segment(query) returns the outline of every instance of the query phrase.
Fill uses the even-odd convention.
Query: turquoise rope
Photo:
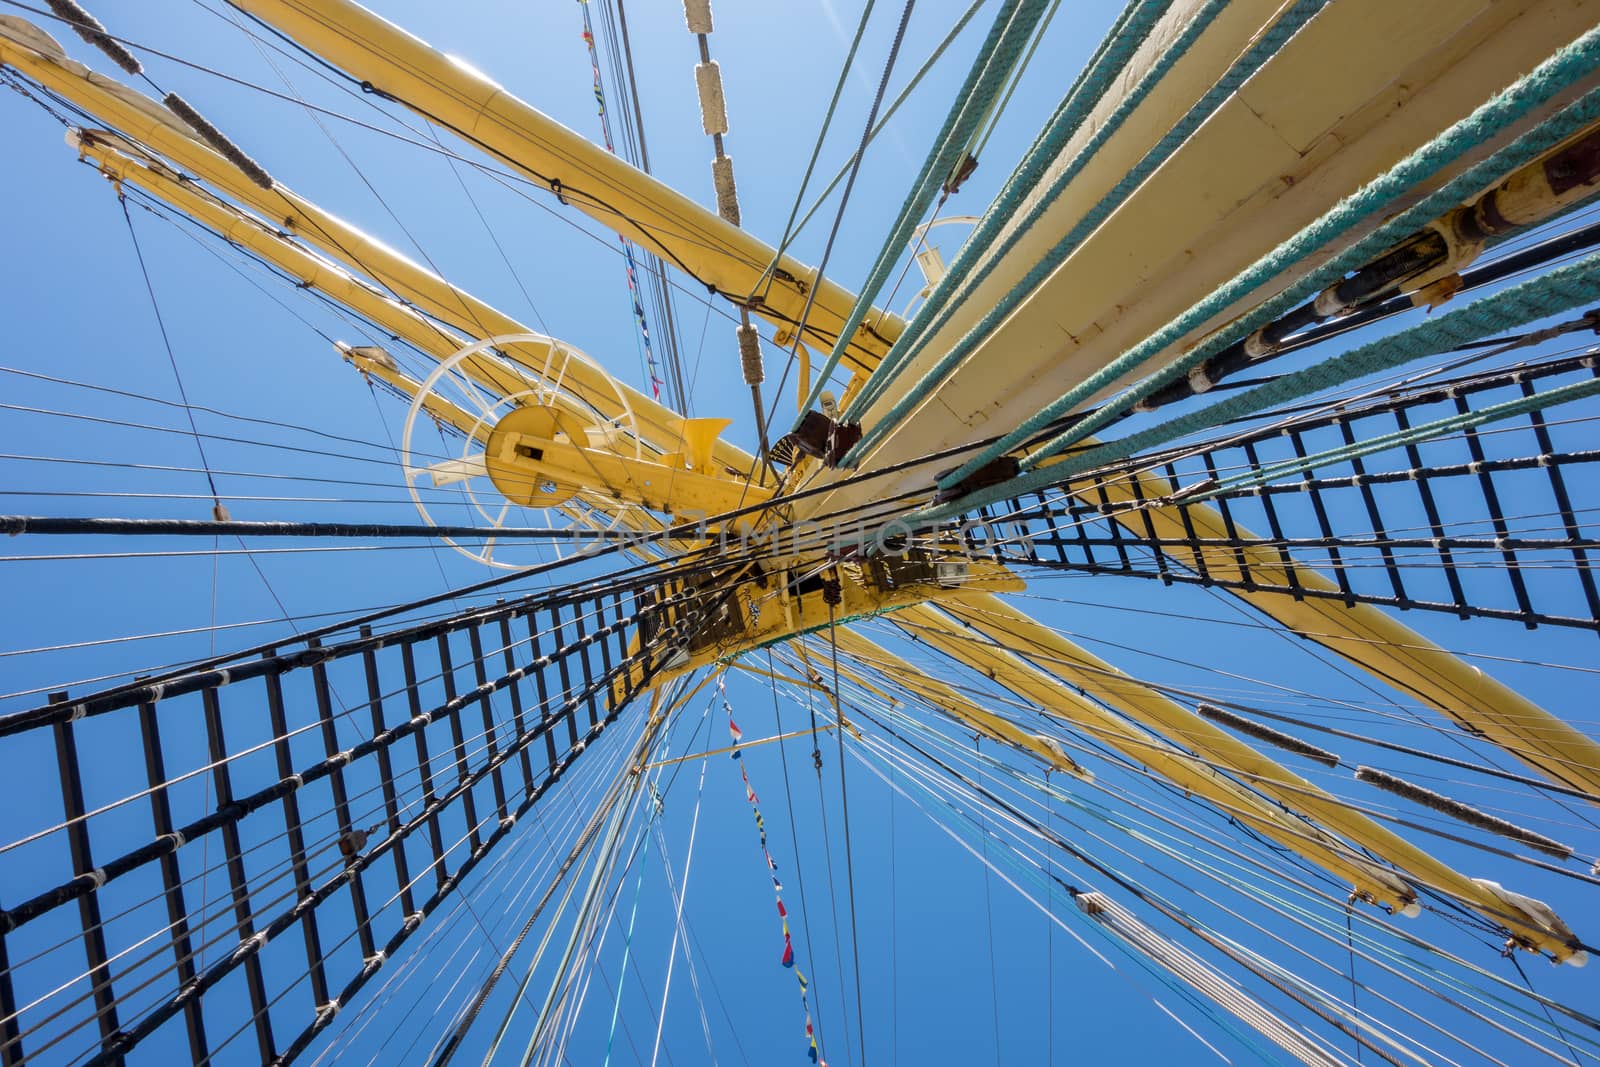
[[[624,949],[619,975],[625,976],[631,952],[631,943],[634,932],[643,880],[648,864],[641,862],[636,882],[628,925],[625,934]],[[619,977],[613,1006],[603,1067],[609,1067],[624,988],[627,983]],[[634,846],[636,851],[642,844],[644,836],[655,819],[658,810],[653,805],[651,811]]]
[[[1600,66],[1600,29],[1595,29],[1560,51],[1532,72],[1335,207],[1239,275],[1050,404],[939,483],[947,487],[1009,451],[1055,420],[1174,344],[1184,336],[1345,233],[1471,150]],[[1379,228],[1328,263],[1150,377],[1102,405],[1099,412],[1048,442],[1027,460],[1028,467],[1094,432],[1132,404],[1188,372],[1192,367],[1283,313],[1404,237],[1600,116],[1600,90],[1596,90]]]
[[[1003,115],[1031,63],[1032,58],[1045,39],[1050,25],[1060,8],[1061,0],[1050,0],[1049,9],[1041,21],[1026,52],[1016,66],[1016,70],[1003,96],[996,103],[991,104],[983,119],[982,131],[975,135],[976,140],[970,152],[974,159],[981,159],[986,146],[998,124],[998,116]]]
[[[1004,296],[998,304],[945,355],[873,429],[884,435],[905,417],[965,359],[1070,256],[1167,160],[1252,76],[1326,4],[1326,0],[1298,0],[1232,64],[1230,68],[1104,197]],[[1171,51],[1186,50],[1224,6],[1207,6]],[[1129,113],[1142,100],[1146,87],[1143,83],[1118,112]]]
[[[1298,0],[1253,44],[1180,120],[990,311],[873,428],[874,441],[887,434],[927,396],[1019,306],[1166,160],[1321,8],[1328,0]],[[1118,109],[1120,116],[1130,114],[1159,76],[1182,56],[1227,4],[1221,0],[1214,0],[1199,13],[1176,44],[1162,58],[1162,63]],[[1099,146],[1093,142],[1079,158],[1087,163],[1086,154]],[[1076,159],[1066,176],[1075,176],[1079,165]],[[969,473],[981,465],[966,464]]]
[[[1038,470],[1048,472],[1054,482],[1160,444],[1364,377],[1438,354],[1501,331],[1600,300],[1600,252],[1579,261],[1362,346],[1341,355],[1127,437],[1105,443]]]
[[[1185,499],[1203,501],[1243,486],[1265,484],[1274,479],[1455,433],[1537,410],[1547,409],[1600,393],[1600,379],[1591,379],[1493,405],[1474,411],[1449,416],[1366,440],[1354,445],[1330,449],[1305,457],[1282,461],[1221,480],[1215,488]]]
[[[1095,446],[1055,464],[1038,467],[1001,485],[903,519],[912,525],[939,520],[983,504],[1059,484],[1083,472],[1129,456],[1150,447],[1317,392],[1440,353],[1507,328],[1565,312],[1600,299],[1600,252],[1482,299],[1467,306],[1354,349],[1342,355],[1129,436]]]
[[[1013,220],[1014,213],[1041,180],[1063,144],[1073,136],[1162,15],[1172,0],[1132,0],[1072,85],[1032,145],[916,315],[865,384],[860,394],[847,406],[846,417],[855,420],[919,351],[926,338],[943,326],[949,315],[942,310],[950,304],[957,288],[963,288],[963,296],[988,270],[978,271],[978,259]],[[1034,222],[1042,206],[1038,205],[1017,231],[1021,232]]]
[[[800,407],[792,429],[798,429],[805,413],[812,409],[853,341],[857,329],[872,307],[872,301],[893,271],[905,243],[972,139],[990,104],[997,100],[1031,35],[1047,8],[1049,0],[1005,0],[1001,7],[917,175],[824,364]]]

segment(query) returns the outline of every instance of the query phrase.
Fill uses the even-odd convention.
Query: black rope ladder
[[[1593,403],[1569,404],[1550,414],[1540,410],[1435,440],[1409,444],[1265,483],[1228,486],[1227,477],[1349,444],[1600,374],[1600,358],[1585,354],[1431,383],[1336,411],[1281,418],[1221,440],[1124,461],[1068,485],[983,508],[961,529],[969,550],[1009,564],[1095,574],[1111,574],[1415,610],[1600,631],[1600,590],[1592,567],[1600,542],[1592,516],[1573,502],[1590,498],[1600,456],[1579,419],[1593,416]],[[1298,563],[1326,573],[1337,589],[1307,588],[1289,565]],[[1197,532],[1196,508],[1215,508],[1225,535],[1206,537]],[[1175,506],[1183,532],[1157,529],[1151,506]],[[1127,485],[1130,499],[1107,492],[1116,485]]]
[[[205,1062],[232,1033],[251,1029],[262,1063],[288,1063],[307,1045],[685,645],[699,624],[698,592],[642,587],[548,592],[378,634],[368,625],[96,694],[55,693],[47,705],[0,717],[0,735],[18,758],[52,756],[59,789],[13,821],[16,840],[0,859],[0,1065],[75,1060],[112,1064],[162,1027],[181,1027],[194,1062]],[[79,759],[87,751],[127,753],[117,768]],[[47,995],[76,973],[70,989]]]

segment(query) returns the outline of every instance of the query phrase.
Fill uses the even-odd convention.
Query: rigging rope
[[[1118,799],[1123,801],[1122,810],[1142,810],[1151,811],[1149,805],[1130,797],[1118,794]],[[954,755],[959,757],[964,755],[970,757],[970,750],[964,747],[959,743],[952,740],[945,740],[940,743],[945,744],[949,751]],[[1421,947],[1426,947],[1433,951],[1439,951],[1436,946],[1426,945],[1414,936],[1402,930],[1396,930],[1395,932],[1408,941]],[[1273,876],[1281,879],[1282,876],[1279,870],[1280,864],[1276,862],[1260,865],[1260,870]],[[1504,980],[1493,975],[1478,968],[1470,968],[1476,973],[1485,978],[1490,979],[1500,984],[1504,985]],[[1341,909],[1345,906],[1342,900],[1336,901],[1332,898],[1324,895],[1319,898],[1325,903],[1332,905],[1337,904]],[[1181,852],[1174,852],[1169,854],[1174,858],[1181,861],[1185,861],[1185,853]],[[1109,785],[1097,779],[1095,783],[1096,788],[1109,790]],[[1557,1004],[1558,1005],[1550,1005],[1570,1014],[1571,1009],[1569,1009]],[[1324,929],[1322,936],[1327,937],[1332,940],[1331,933]],[[991,759],[986,761],[991,767],[1000,767]],[[1346,948],[1344,938],[1340,937],[1340,948]],[[1076,802],[1078,807],[1088,810],[1082,802]],[[1462,963],[1458,958],[1446,956],[1457,963]],[[1102,815],[1107,821],[1115,823],[1117,821]],[[1490,946],[1492,950],[1498,954],[1498,947]],[[1038,788],[1037,781],[1032,783],[1034,788]],[[1372,958],[1363,952],[1364,958]],[[1364,918],[1363,921],[1370,922],[1372,921]],[[1595,1026],[1600,1027],[1600,1024],[1590,1024]],[[1204,872],[1211,873],[1214,878],[1214,872]],[[1178,824],[1174,823],[1172,825],[1176,826]],[[1235,917],[1239,917],[1235,912]],[[1539,998],[1543,1004],[1543,999]],[[1214,840],[1212,843],[1217,844]],[[1443,1033],[1447,1031],[1440,1031]]]
[[[1328,0],[1295,0],[1185,115],[1092,209],[1015,285],[882,417],[852,450],[858,456],[889,432],[965,358],[1151,174],[1187,140],[1245,81],[1277,53],[1284,43],[1320,10]],[[1053,176],[1050,193],[1034,202],[1031,213],[1039,215],[1090,161],[1176,63],[1188,53],[1226,6],[1224,0],[1210,0],[1185,27],[1181,36],[1169,47],[1061,173]],[[1023,232],[1020,226],[1009,233],[1008,244]],[[979,466],[970,462],[964,466],[963,478]],[[864,399],[858,397],[855,405],[864,416]],[[999,262],[1001,252],[987,261],[991,267]]]
[[[618,238],[624,253],[628,291],[633,315],[638,328],[648,369],[649,383],[653,398],[660,399],[662,385],[666,384],[655,358],[649,326],[642,303],[632,242],[619,234]],[[589,11],[590,0],[577,0],[582,13],[583,35],[593,74],[593,90],[605,146],[608,152],[615,153],[594,33]]]
[[[1196,327],[1333,241],[1490,137],[1517,122],[1593,71],[1600,60],[1600,30],[1592,30],[1332,209],[1224,285],[1045,407],[939,482],[947,488],[1040,431],[1043,426],[1164,351]],[[1372,232],[1136,386],[1126,389],[1089,416],[1031,453],[1025,467],[1037,467],[1043,459],[1094,432],[1134,404],[1226,346],[1367,261],[1476,192],[1521,167],[1600,116],[1600,91],[1595,89],[1386,222]]]
[[[907,0],[896,29],[878,86],[868,113],[857,149],[851,159],[849,174],[815,274],[815,279],[823,280],[864,156],[865,152],[915,5],[915,0]],[[866,312],[858,302],[846,322],[847,329],[841,329],[837,336],[836,346],[828,364],[815,376],[811,395],[798,405],[802,415],[815,403],[829,376],[847,347],[854,339],[854,334]],[[820,285],[810,286],[804,307],[797,321],[791,359],[797,351]],[[793,428],[800,426],[798,418]],[[1007,0],[1013,4],[1019,0]]]
[[[1049,0],[1005,0],[930,148],[838,334],[834,348],[814,378],[810,393],[799,404],[800,413],[791,429],[798,430],[805,413],[815,405],[854,338],[855,331],[871,309],[872,302],[889,277],[913,229],[941,190],[948,195],[973,137],[989,106],[994,103],[1048,6]],[[906,27],[903,19],[857,151],[856,167],[863,155]],[[854,178],[854,171],[843,195],[847,201]]]
[[[781,965],[794,971],[797,980],[804,1016],[804,1029],[809,1059],[821,1067],[826,1067],[826,1060],[822,1058],[816,1031],[812,1022],[808,992],[808,982],[803,972],[796,966],[795,953],[788,921],[788,913],[782,895],[783,887],[777,873],[778,869],[769,849],[766,827],[759,805],[759,799],[750,781],[746,764],[742,757],[743,736],[733,717],[733,710],[727,696],[724,675],[718,675],[718,692],[726,714],[732,746],[731,759],[739,761],[741,779],[756,825],[764,862],[772,882],[782,933]],[[794,841],[798,859],[798,838]]]
[[[1301,370],[1118,440],[1097,445],[1054,464],[1038,468],[1065,479],[1099,463],[1118,460],[1179,437],[1441,353],[1504,330],[1575,309],[1600,298],[1600,253],[1518,284]],[[1311,468],[1347,455],[1358,456],[1489,421],[1483,409],[1472,415],[1447,418],[1278,466],[1287,472]],[[1574,330],[1595,328],[1595,318],[1588,315],[1524,337],[1498,350],[1537,343]],[[1495,406],[1507,417],[1539,408],[1525,399]],[[1570,389],[1539,395],[1553,406],[1563,395],[1576,399],[1587,393]],[[1249,484],[1254,471],[1218,485]],[[1198,500],[1214,495],[1210,490],[1196,496]]]
[[[699,782],[682,877],[682,887],[673,886],[676,907],[673,936],[657,1019],[657,1026],[650,1065],[655,1067],[661,1044],[677,949],[683,927],[682,913],[687,891],[701,807],[700,805],[708,760],[702,760]],[[667,866],[667,877],[672,879],[671,868]],[[685,954],[687,959],[688,947],[685,943]]]
[[[214,504],[213,517],[220,521],[225,519],[227,514],[222,504],[189,401],[173,348],[138,237],[127,207],[127,200],[119,191],[118,199],[168,360],[178,389],[181,405],[188,420]]]
[[[859,420],[871,404],[948,320],[950,316],[1016,238],[1030,226],[1043,205],[1059,190],[1056,182],[988,262],[980,266],[978,261],[992,243],[1015,222],[1016,211],[1044,176],[1053,158],[1073,137],[1111,87],[1169,7],[1171,0],[1131,0],[1069,89],[1025,157],[1005,183],[995,201],[963,245],[948,270],[859,394],[846,408],[845,417]],[[1132,90],[1135,95],[1147,92],[1148,77]],[[1108,120],[1113,129],[1121,123],[1120,110]]]
[[[846,782],[845,737],[847,730],[840,693],[836,611],[841,598],[840,584],[836,572],[831,579],[824,579],[823,594],[828,607],[830,651],[833,675],[832,697],[837,720],[835,729],[839,753],[840,784],[847,880],[848,905],[850,914],[853,968],[857,1006],[857,1022],[856,1033],[862,1067],[866,1067],[865,1038],[865,1017],[861,992],[861,973],[849,801]]]
[[[987,0],[974,0],[952,26],[946,35],[883,113],[869,133],[867,140],[868,145],[883,131],[896,112],[931,70]],[[840,169],[795,225],[792,220],[785,226],[786,241],[780,245],[780,251],[787,247],[787,242],[802,230],[850,171],[854,156]],[[778,263],[775,258],[766,271],[769,278]],[[796,210],[800,197],[797,196]],[[821,151],[819,146],[813,151]]]

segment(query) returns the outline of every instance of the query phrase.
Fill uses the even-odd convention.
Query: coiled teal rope
[[[1462,308],[1353,349],[1347,353],[1124,438],[1096,446],[1060,462],[1039,469],[1057,480],[1172,440],[1413,361],[1446,352],[1465,343],[1600,300],[1600,252],[1582,260],[1484,298]]]
[[[1273,23],[1184,116],[1003,298],[868,432],[867,439],[879,440],[936,388],[972,351],[1109,217],[1163,163],[1296,32],[1326,4],[1327,0],[1298,0]],[[1192,45],[1227,4],[1216,0],[1203,8],[1158,65],[1123,103],[1105,129],[1099,132],[1062,177],[1071,179],[1114,128],[1136,108],[1150,88]],[[983,464],[968,463],[966,474]],[[869,444],[865,437],[858,450]]]
[[[1000,485],[938,508],[902,520],[913,525],[961,513],[980,505],[1060,483],[1086,471],[1168,441],[1293,400],[1440,353],[1500,331],[1600,301],[1600,252],[1576,262],[1483,298],[1467,306],[1351,350],[1342,355],[1116,441],[1103,443],[1051,465],[1038,467]]]
[[[982,280],[993,260],[1015,241],[1015,234],[979,269],[979,260],[1012,220],[1013,214],[1035,188],[1062,147],[1074,135],[1169,6],[1172,0],[1132,0],[1072,85],[1039,135],[918,313],[847,410],[848,418],[856,418],[921,348],[923,342],[947,322],[948,314],[940,312],[959,303],[957,288],[965,295]],[[1021,233],[1035,220],[1043,204],[1054,197],[1056,183],[1016,232]]]
[[[1600,30],[1595,28],[1553,56],[1528,75],[1345,200],[1229,282],[1048,405],[939,483],[947,488],[1012,449],[1055,420],[1168,348],[1190,332],[1385,207],[1472,149],[1600,67]],[[1499,180],[1600,116],[1600,90],[1596,90],[1386,223],[1364,239],[1158,372],[1102,405],[1100,412],[1052,439],[1028,457],[1028,468],[1095,432],[1139,400],[1188,372],[1192,367],[1273,319],[1482,189]]]
[[[876,296],[890,276],[905,243],[964,151],[991,103],[995,101],[1048,5],[1048,0],[1005,0],[1001,7],[923,163],[829,355],[802,404],[793,428],[797,429],[804,414],[814,406],[843,357]]]

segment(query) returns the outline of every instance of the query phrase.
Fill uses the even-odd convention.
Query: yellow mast
[[[991,594],[977,594],[940,605],[944,612],[1000,648],[1008,649],[1202,758],[1240,774],[1247,783],[1289,809],[1301,812],[1399,868],[1417,881],[1452,896],[1524,936],[1532,931],[1539,945],[1563,959],[1573,951],[1536,916],[1521,909],[1509,911],[1504,901],[1478,882],[1463,875],[1360,812],[1347,801],[1334,796],[1225,731],[1117,669],[1049,628],[1042,626]],[[926,639],[926,633],[918,629],[916,636]]]
[[[1378,679],[1432,707],[1468,731],[1491,741],[1548,778],[1592,794],[1600,794],[1600,743],[1482,671],[1443,649],[1377,607],[1318,597],[1297,599],[1286,593],[1232,588],[1232,593],[1295,633],[1334,652]],[[1243,581],[1246,571],[1283,586],[1332,591],[1338,586],[1310,566],[1286,565],[1276,550],[1248,545],[1238,548],[1244,563],[1231,550],[1207,555],[1202,569],[1197,552],[1173,545],[1164,551],[1179,563],[1223,581]],[[1258,536],[1234,522],[1231,530],[1214,507],[1191,505],[1183,509],[1176,506],[1141,506],[1137,512],[1117,510],[1112,515],[1138,537],[1146,536],[1145,521],[1152,523],[1158,537],[1182,540],[1191,535],[1200,539],[1259,541]],[[1140,472],[1135,479],[1110,481],[1098,486],[1112,503],[1133,505],[1167,497],[1176,488],[1160,476]]]
[[[458,288],[349,223],[296,194],[279,181],[268,191],[252,183],[237,167],[197,139],[174,116],[155,101],[70,59],[48,35],[21,19],[0,14],[0,64],[11,66],[257,213],[261,217],[350,269],[366,276],[418,309],[472,338],[534,332],[517,320]],[[573,360],[566,385],[609,418],[622,413],[616,390],[621,390],[643,433],[669,448],[684,440],[683,418],[647,396],[597,370]],[[502,369],[496,374],[480,361],[464,369],[486,375],[481,382],[501,394],[523,387],[513,371]],[[732,444],[718,440],[713,455],[718,463],[742,473],[750,471],[754,458]],[[526,353],[528,364],[537,367],[545,352]]]
[[[289,210],[282,220],[286,229],[296,230],[315,244],[319,236],[352,257],[356,265],[386,283],[421,293],[430,302],[422,306],[445,319],[466,316],[481,327],[484,312],[498,317],[496,313],[335,218],[292,195],[280,186],[266,192],[251,185],[227,162],[194,139],[150,101],[88,73],[60,55],[12,34],[12,41],[0,34],[0,58],[57,89],[86,107],[97,107],[120,127],[133,129],[137,135],[181,164],[193,168],[241,200],[264,212]],[[985,659],[968,649],[958,651],[946,634],[934,639],[942,649],[972,664],[986,663],[985,672],[1022,692],[1027,692],[1054,710],[1062,699],[1077,712],[1079,724],[1092,721],[1099,736],[1127,750],[1140,750],[1134,757],[1146,765],[1160,764],[1168,774],[1233,810],[1256,803],[1248,792],[1239,792],[1209,768],[1147,735],[1129,732],[1130,726],[1108,718],[1097,707],[1055,684],[1044,684],[1026,664],[1007,657]],[[1425,854],[1396,839],[1384,842],[1391,859],[1397,853],[1409,861],[1401,864],[1419,875],[1424,882],[1446,890],[1512,927],[1518,937],[1560,956],[1571,953],[1559,933],[1550,931],[1539,921],[1498,896],[1429,859]],[[1298,847],[1290,841],[1309,838],[1326,841],[1335,855],[1322,854],[1318,861],[1337,870],[1368,897],[1404,907],[1410,900],[1408,888],[1373,870],[1368,862],[1338,853],[1349,849],[1298,823],[1283,824],[1273,822],[1280,817],[1268,807],[1267,814],[1255,813],[1248,818],[1261,821],[1261,828],[1291,847]],[[1316,795],[1305,782],[1199,719],[1193,719],[1216,736],[1206,735],[1206,755],[1218,764],[1261,779],[1304,802],[1307,794]],[[1384,840],[1382,828],[1365,826],[1337,803],[1318,813],[1330,824],[1366,843]],[[1135,718],[1143,717],[1166,733],[1175,729],[1170,711],[1183,712],[1175,707],[1151,712],[1151,706],[1135,701],[1131,708]],[[371,302],[375,294],[359,285],[345,285],[341,299],[367,302],[375,312],[384,310]],[[802,632],[809,627],[809,620],[799,619],[752,637],[769,639],[776,633]],[[659,428],[672,427],[682,433],[681,421],[673,427],[671,412],[646,410]],[[300,17],[315,20],[301,4],[260,2],[260,6],[300,11]],[[478,104],[481,120],[493,110],[490,105],[502,95],[497,90]],[[873,611],[902,604],[906,600],[897,597],[860,607]],[[1042,630],[1018,614],[1004,609],[1019,624]],[[920,605],[907,608],[908,619],[919,612],[936,612]],[[501,316],[505,332],[514,332],[521,326]],[[371,15],[366,16],[394,34],[404,34]],[[198,199],[191,206],[201,211],[215,207]],[[347,249],[349,243],[357,243],[362,252],[353,256]],[[1180,736],[1194,726],[1188,722],[1178,724]],[[968,719],[975,724],[984,722],[982,715],[972,716],[969,708]],[[995,614],[999,601],[985,607],[986,614]],[[415,41],[414,45],[437,59],[443,59]],[[950,697],[924,685],[923,692]],[[621,166],[608,155],[599,160]],[[123,174],[131,173],[126,163],[120,163]],[[583,143],[573,135],[562,131],[566,138]],[[649,180],[634,172],[636,178],[648,185]],[[257,0],[250,0],[240,6],[256,5]],[[160,175],[151,181],[161,185]],[[251,232],[247,225],[240,232]],[[721,223],[705,213],[714,222]]]
[[[1254,829],[1355,887],[1364,899],[1406,911],[1416,898],[1413,889],[1387,868],[1353,852],[1348,845],[1246,789],[1214,767],[1139,726],[1118,717],[1056,679],[1011,654],[962,637],[953,631],[949,618],[931,606],[915,606],[889,617],[913,638],[992,679],[1025,700],[1189,792],[1200,797]]]
[[[850,629],[840,627],[835,633],[840,655],[860,664],[865,669],[858,673],[842,668],[841,672],[866,687],[865,674],[877,673],[937,709],[943,711],[980,734],[1019,750],[1029,752],[1054,769],[1087,779],[1093,776],[1059,746],[1041,735],[1030,733],[1002,717],[984,709],[948,685]]]
[[[854,303],[854,296],[829,280],[818,284],[814,271],[558,123],[478,73],[356,3],[339,0],[229,0],[234,6],[264,21],[351,75],[437,124],[445,126],[533,178],[569,204],[737,302],[743,302],[781,330],[800,319],[815,284],[816,292],[805,326],[831,341]],[[847,359],[855,369],[870,371],[904,327],[898,316],[874,310],[854,337]]]
[[[260,220],[210,194],[155,159],[143,156],[138,147],[107,131],[80,130],[69,133],[69,143],[83,158],[93,160],[110,182],[135,184],[234,244],[258,256],[305,286],[332,298],[395,336],[442,360],[468,344],[468,339],[441,327],[328,260],[314,254],[280,235]],[[421,385],[392,364],[351,353],[347,357],[362,371],[414,396]],[[426,410],[463,433],[472,434],[478,418],[435,393],[424,400]],[[504,369],[491,364],[479,379],[505,374]],[[508,390],[516,385],[514,379],[507,382]]]
[[[1153,333],[1563,47],[1600,22],[1600,0],[1338,0],[1319,11],[1133,189],[1025,296],[862,463],[882,467],[1011,430],[1039,408]],[[1291,5],[1274,0],[1236,0],[1225,7],[1025,231],[997,241],[971,291],[861,421],[870,429],[1097,205]],[[1263,300],[1382,221],[1374,218],[1194,328],[1170,348],[1170,359]],[[1174,3],[1125,74],[1128,89],[1166,51],[1202,4]],[[1600,82],[1599,74],[1525,117],[1512,132],[1484,144],[1429,185],[1436,186]],[[1064,170],[1125,99],[1113,91],[1052,162]],[[921,471],[883,492],[926,486]]]

